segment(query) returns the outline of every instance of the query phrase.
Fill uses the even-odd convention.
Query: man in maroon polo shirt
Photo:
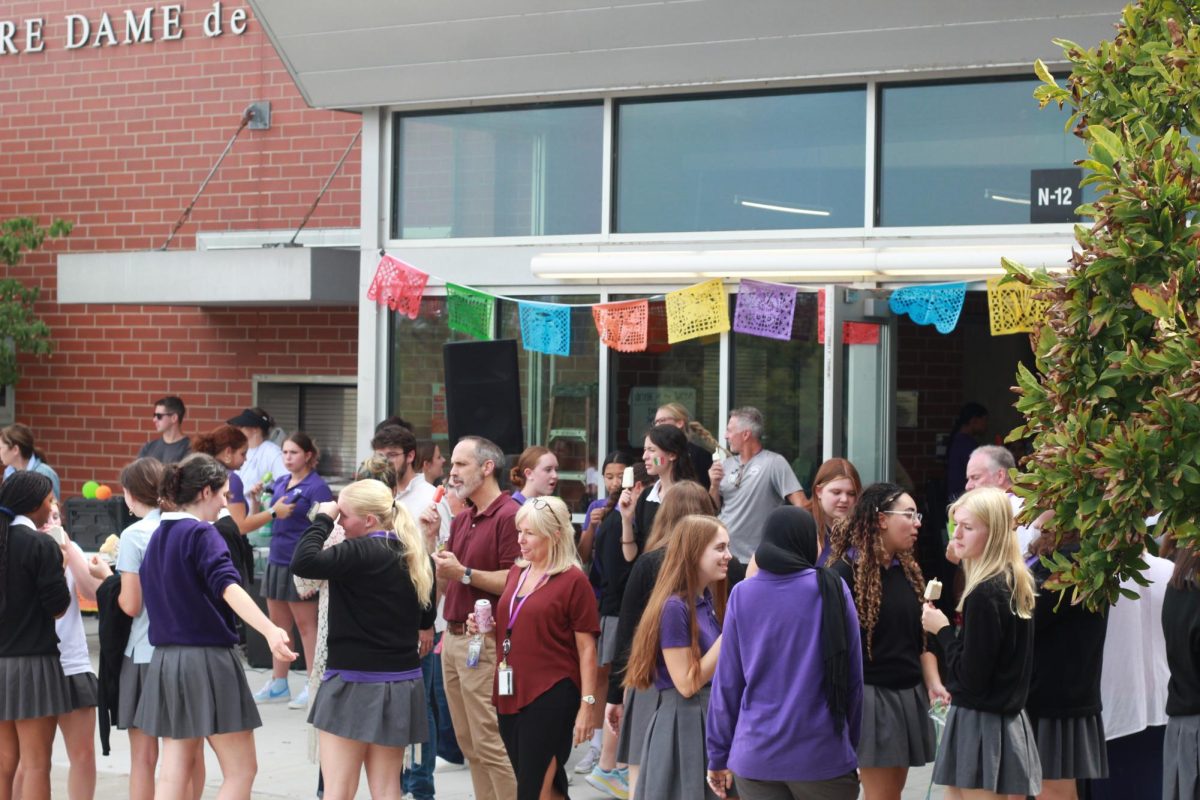
[[[456,736],[470,767],[475,797],[481,800],[510,800],[516,796],[515,776],[498,729],[497,713],[491,701],[496,659],[495,636],[485,635],[477,667],[467,666],[469,637],[464,626],[478,599],[488,599],[495,607],[511,566],[519,555],[515,517],[519,507],[497,484],[497,470],[505,461],[499,446],[481,436],[460,438],[452,454],[448,488],[469,505],[453,519],[447,550],[434,554],[438,583],[445,586],[444,616],[447,622],[442,655],[444,688]],[[436,533],[439,517],[435,506],[430,506],[420,519],[427,536]]]

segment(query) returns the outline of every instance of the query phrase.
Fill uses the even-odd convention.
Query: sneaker
[[[306,684],[300,693],[288,702],[288,708],[296,710],[307,708],[309,699],[309,692],[307,684]]]
[[[628,780],[628,769],[615,769],[611,771],[602,770],[598,765],[584,779],[590,786],[618,800],[628,800],[629,795]]]
[[[268,681],[258,692],[253,695],[255,702],[261,704],[266,704],[284,702],[288,701],[291,697],[290,688],[287,683],[286,679],[268,679]]]
[[[465,763],[455,763],[438,756],[436,759],[435,772],[452,772],[465,770],[467,768]]]
[[[574,768],[574,773],[586,775],[590,773],[597,767],[600,753],[596,747],[589,745],[588,751],[579,761]]]

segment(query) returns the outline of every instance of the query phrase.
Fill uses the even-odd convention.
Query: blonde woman
[[[1024,710],[1032,676],[1035,592],[1034,579],[1022,557],[1015,531],[1010,501],[1003,491],[988,487],[966,492],[949,508],[956,525],[952,544],[965,568],[966,583],[958,608],[964,619],[957,637],[943,613],[926,601],[922,614],[922,625],[943,647],[947,667],[946,686],[953,697],[934,771],[933,782],[947,786],[946,798],[992,798],[1006,795],[1029,796],[1041,793],[1041,766],[1030,722]]]
[[[434,582],[432,564],[411,515],[395,500],[392,488],[374,479],[355,482],[342,490],[337,501],[320,504],[316,518],[298,542],[290,569],[299,577],[329,580],[329,635],[327,667],[308,719],[319,730],[320,760],[325,782],[325,798],[344,800],[355,797],[364,763],[371,795],[378,798],[399,798],[404,749],[411,743],[428,741],[423,682],[418,647],[418,631],[433,625]],[[337,520],[347,540],[327,549],[323,547]]]
[[[567,797],[567,782],[564,768],[572,747],[591,738],[596,689],[596,637],[600,631],[597,606],[590,582],[579,566],[570,514],[562,500],[553,496],[527,500],[516,516],[520,558],[510,570],[495,612],[495,632],[499,661],[492,699],[498,712],[499,730],[517,778],[517,800],[546,800]],[[476,631],[474,615],[469,618],[469,629]]]

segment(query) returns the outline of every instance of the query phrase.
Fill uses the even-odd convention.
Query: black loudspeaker
[[[481,436],[494,442],[506,453],[520,453],[524,447],[516,340],[507,339],[494,341],[445,343],[443,352],[449,441],[452,445],[465,435]]]

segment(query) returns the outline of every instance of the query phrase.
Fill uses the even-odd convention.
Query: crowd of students
[[[640,457],[614,451],[601,466],[605,494],[588,507],[579,533],[556,490],[558,461],[547,448],[530,447],[506,476],[520,494],[503,490],[504,456],[489,440],[466,436],[452,451],[445,499],[420,470],[417,442],[403,425],[383,425],[371,445],[377,451],[336,498],[315,471],[320,451],[304,432],[286,437],[271,487],[238,471],[264,442],[257,408],[188,443],[193,454],[172,465],[140,457],[120,473],[126,505],[140,520],[122,532],[115,573],[99,558],[88,562],[57,524],[54,483],[23,451],[23,431],[0,439],[23,458],[0,488],[0,799],[49,797],[49,752],[57,727],[68,745],[70,797],[94,795],[96,707],[111,696],[115,726],[130,735],[130,797],[198,798],[206,782],[202,746],[207,739],[221,765],[223,797],[248,797],[257,767],[252,729],[261,725],[257,703],[279,701],[306,708],[319,745],[320,789],[331,800],[354,797],[364,771],[372,797],[433,796],[432,768],[439,729],[449,718],[479,798],[547,799],[568,796],[571,749],[590,743],[575,771],[611,797],[677,800],[711,797],[899,800],[911,768],[933,763],[933,779],[951,797],[1076,798],[1079,781],[1091,781],[1100,797],[1117,762],[1157,760],[1163,798],[1200,797],[1200,555],[1186,547],[1155,563],[1162,613],[1148,594],[1109,615],[1063,599],[1047,586],[1049,560],[1075,557],[1080,542],[1049,524],[1025,546],[1018,535],[1011,495],[974,480],[950,507],[949,555],[962,574],[939,607],[914,554],[924,517],[911,493],[892,483],[863,486],[852,463],[834,458],[817,469],[805,510],[759,448],[723,460],[696,446],[708,436],[676,406],[664,406],[645,437]],[[1106,741],[1107,692],[1141,692],[1141,686],[1105,685],[1105,656],[1117,625],[1156,629],[1144,641],[1169,666],[1164,731],[1146,738],[1154,714],[1144,714],[1127,748]],[[106,587],[130,626],[116,646],[115,674],[99,681],[92,672],[77,596],[103,598]],[[754,531],[719,514],[723,486],[754,461],[778,500]],[[252,694],[238,650],[239,619],[266,639],[274,660],[271,680]],[[262,587],[268,614],[249,596],[245,535],[270,520],[273,538]],[[301,648],[310,679],[295,696],[286,676]]]

